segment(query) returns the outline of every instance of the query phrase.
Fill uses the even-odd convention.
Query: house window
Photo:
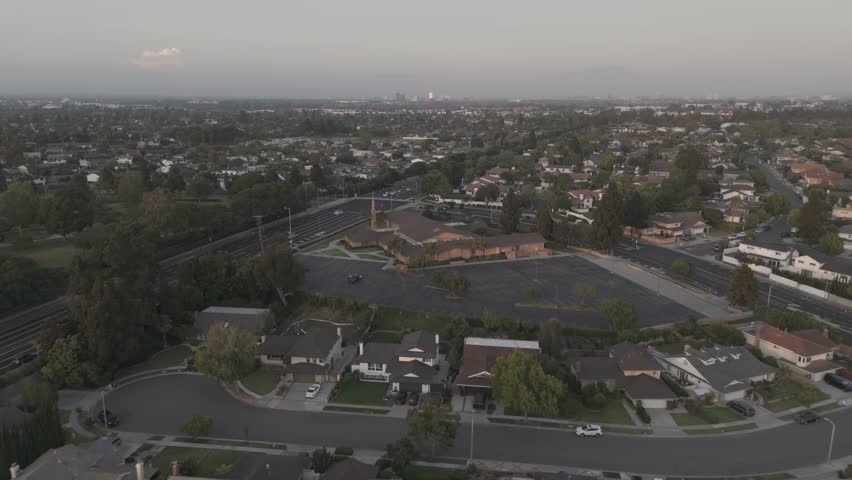
[[[369,364],[368,365],[368,370],[371,371],[382,371],[382,364],[376,363],[371,363]]]

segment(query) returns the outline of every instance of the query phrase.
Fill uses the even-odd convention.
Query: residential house
[[[596,383],[603,383],[611,390],[620,390],[634,403],[640,402],[646,408],[666,408],[669,401],[677,400],[677,396],[660,377],[665,368],[646,350],[628,342],[621,342],[610,349],[608,357],[583,357],[575,361],[571,368],[573,373],[583,386]]]
[[[658,160],[651,163],[648,173],[649,175],[662,177],[663,178],[667,178],[671,175],[671,171],[673,167],[673,164],[667,161],[662,160]]]
[[[230,328],[235,328],[239,330],[249,332],[259,337],[269,326],[272,319],[272,315],[270,309],[231,307],[222,307],[212,306],[200,312],[195,312],[194,329],[198,339],[205,340],[210,327],[216,324],[220,324]]]
[[[754,188],[742,186],[733,186],[729,187],[724,187],[720,189],[719,197],[723,200],[730,200],[737,198],[742,201],[747,201],[749,202],[758,200],[758,197]]]
[[[736,399],[745,398],[753,382],[772,381],[775,377],[775,369],[759,360],[745,347],[740,346],[728,347],[716,347],[699,350],[687,345],[683,354],[667,355],[659,354],[655,355],[669,373],[677,379],[692,384],[685,388],[698,397],[713,392],[715,400],[721,403]]]
[[[848,250],[852,250],[852,225],[845,225],[838,230],[838,235],[844,243],[844,249]]]
[[[826,373],[833,373],[844,367],[831,361],[838,346],[829,338],[827,328],[822,332],[810,330],[790,333],[763,323],[758,323],[742,329],[746,342],[766,356],[773,357],[779,360],[781,365],[801,376],[814,381],[821,381]]]
[[[758,241],[742,240],[738,246],[738,251],[749,259],[774,269],[780,268],[783,266],[791,266],[798,253],[798,251],[789,246],[783,245],[775,245]]]
[[[852,283],[852,262],[846,259],[839,257],[830,257],[809,250],[807,251],[802,251],[800,255],[796,257],[790,270],[810,278],[847,284]]]
[[[425,393],[442,390],[446,375],[442,375],[438,359],[439,347],[439,335],[421,330],[404,335],[400,343],[359,343],[359,351],[351,366],[352,372],[358,372],[363,380],[390,383],[393,392],[418,392]]]
[[[47,451],[23,470],[16,464],[11,464],[10,477],[16,480],[147,480],[159,477],[159,471],[151,465],[142,462],[132,463],[125,463],[125,456],[118,445],[113,443],[116,437],[111,435],[99,438],[88,444],[75,445],[71,444]]]
[[[520,350],[535,354],[541,353],[538,341],[469,337],[465,340],[459,372],[454,383],[459,387],[462,394],[467,395],[478,393],[490,393],[491,387],[491,371],[498,359],[507,356],[514,351]]]
[[[833,206],[831,215],[833,219],[837,219],[852,220],[852,205],[843,207],[841,206]]]
[[[246,452],[241,452],[240,456],[225,476],[225,480],[302,480],[315,477],[309,472],[311,465],[310,459],[306,456],[298,455],[275,455]],[[179,475],[180,463],[173,467],[177,470],[176,475],[167,476],[171,480],[209,480],[205,478],[193,476]]]
[[[328,381],[334,382],[338,380],[339,374],[343,367],[339,362],[342,356],[342,340],[340,329],[315,327],[310,329],[302,335],[278,335],[264,336],[258,348],[261,363],[268,365],[276,365],[285,367],[283,374],[287,382],[320,383]]]
[[[642,230],[642,236],[652,239],[661,239],[665,240],[674,239],[688,235],[692,235],[705,234],[709,232],[710,226],[704,222],[700,211],[693,212],[666,212],[655,214],[650,220],[650,226]]]
[[[379,473],[378,468],[374,465],[367,464],[353,458],[349,458],[335,463],[324,473],[320,476],[320,480],[373,480],[377,479]]]

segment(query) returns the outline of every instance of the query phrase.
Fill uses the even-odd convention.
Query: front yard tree
[[[546,374],[538,360],[533,355],[517,350],[506,356],[498,359],[492,373],[492,383],[495,396],[503,401],[512,408],[523,412],[525,418],[531,413],[546,416],[552,416],[558,413],[559,398],[563,390],[561,382],[555,377]]]
[[[409,435],[418,442],[431,444],[431,456],[435,455],[436,447],[449,448],[453,446],[460,421],[459,415],[452,412],[450,406],[430,401],[426,401],[416,408],[409,410],[407,418]]]
[[[772,215],[775,216],[786,214],[789,209],[790,204],[788,198],[779,192],[774,192],[768,196],[765,202],[765,210]]]
[[[539,329],[539,341],[543,352],[548,355],[555,357],[561,354],[565,346],[562,326],[558,319],[552,318],[544,322]]]
[[[200,437],[205,437],[209,435],[213,425],[213,421],[211,417],[202,415],[196,412],[181,425],[181,431],[189,435],[192,439],[196,439]]]
[[[316,473],[325,473],[333,464],[335,460],[333,452],[323,447],[323,448],[314,450],[311,456],[311,468]]]
[[[432,170],[424,177],[423,184],[423,189],[424,193],[442,196],[446,195],[450,192],[452,188],[448,179],[440,170]]]
[[[731,304],[736,305],[747,305],[753,302],[757,297],[757,286],[753,272],[746,264],[742,264],[733,274],[728,294],[728,298]]]
[[[80,174],[74,174],[66,189],[56,195],[50,205],[50,209],[47,215],[47,227],[49,231],[60,234],[64,236],[70,233],[82,231],[86,227],[92,224],[94,219],[94,210],[93,206],[94,196],[88,187],[86,178]]]
[[[546,239],[551,239],[553,235],[553,221],[549,207],[545,205],[540,205],[537,210],[536,215],[537,230],[540,235]]]
[[[606,317],[612,330],[619,333],[624,331],[633,330],[636,326],[639,318],[638,311],[635,305],[626,299],[616,298],[614,299],[608,299],[603,302],[601,306],[601,311]]]
[[[819,238],[819,249],[824,253],[828,255],[838,255],[844,252],[843,242],[840,238],[838,234],[832,231],[827,231]]]
[[[821,189],[811,189],[808,193],[808,202],[803,205],[800,210],[797,221],[798,221],[799,233],[808,243],[813,244],[817,243],[824,233],[826,228],[826,223],[825,216],[829,205],[825,191]]]
[[[623,235],[624,217],[624,202],[619,185],[615,182],[611,182],[601,200],[594,213],[594,221],[592,224],[592,242],[595,248],[602,250],[606,250],[610,249],[620,241]]]
[[[304,268],[301,262],[297,259],[286,245],[276,245],[266,248],[265,253],[255,262],[255,277],[260,285],[276,291],[283,304],[287,305],[286,296],[302,287],[304,280]]]
[[[624,209],[624,224],[637,229],[644,228],[647,220],[647,213],[644,208],[641,196],[637,190],[633,189],[625,200]]]
[[[385,457],[390,461],[391,467],[395,472],[400,473],[417,458],[417,452],[414,444],[408,437],[404,437],[396,441],[388,444],[387,443]]]
[[[195,364],[199,371],[225,382],[233,382],[249,373],[255,368],[256,342],[255,336],[248,332],[240,331],[234,328],[229,328],[221,324],[217,324],[212,326],[208,332],[206,344],[195,353]]]
[[[503,233],[508,234],[516,232],[521,218],[521,201],[511,188],[503,200],[500,221]]]

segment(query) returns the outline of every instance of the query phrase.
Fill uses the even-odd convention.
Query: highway
[[[296,248],[303,247],[368,220],[372,198],[359,197],[336,200],[297,214],[270,222],[262,226],[264,244],[269,245],[274,239],[279,240],[281,235],[286,241],[292,224],[291,243]],[[16,358],[25,353],[38,353],[37,341],[42,323],[47,319],[68,315],[70,298],[62,297],[50,302],[13,314],[0,320],[0,374],[12,369]],[[161,279],[172,282],[176,278],[178,265],[186,260],[217,251],[230,253],[241,257],[258,255],[261,251],[259,229],[253,228],[210,243],[159,262]],[[392,209],[408,203],[418,195],[414,181],[404,180],[392,186],[374,192],[377,209]]]

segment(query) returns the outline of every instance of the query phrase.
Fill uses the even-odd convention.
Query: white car
[[[336,210],[332,213],[336,216],[343,214],[343,210]]]
[[[601,427],[597,425],[584,425],[577,428],[575,432],[577,436],[602,436],[603,432]]]
[[[321,388],[321,384],[312,384],[308,389],[305,394],[306,399],[307,398],[315,398],[319,392]]]

